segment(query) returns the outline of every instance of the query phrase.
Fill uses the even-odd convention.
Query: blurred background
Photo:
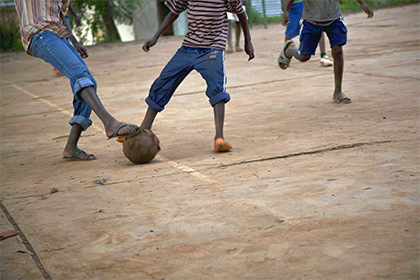
[[[139,41],[152,37],[169,11],[164,4],[165,0],[71,0],[72,11],[67,14],[76,37],[85,45],[94,45],[99,43]],[[0,21],[1,51],[18,51],[23,50],[20,40],[19,25],[13,0],[0,0]],[[267,29],[270,23],[282,21],[281,0],[247,0],[246,4],[249,23],[251,28],[255,25],[263,25]],[[178,18],[174,24],[165,32],[164,36],[183,36],[187,31],[187,16],[185,11]],[[420,0],[365,0],[372,9],[393,5],[415,2],[419,2]],[[343,13],[355,10],[359,11],[360,7],[356,0],[340,0]]]

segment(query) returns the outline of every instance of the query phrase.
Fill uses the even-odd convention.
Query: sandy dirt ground
[[[1,53],[1,231],[20,229],[21,235],[0,241],[1,279],[261,279],[419,279],[419,167],[420,3],[406,6],[376,10],[375,18],[368,21],[363,13],[345,15],[349,30],[348,43],[344,48],[345,68],[343,89],[354,101],[349,106],[332,103],[333,69],[320,67],[317,56],[307,63],[292,62],[286,72],[277,67],[277,58],[282,45],[284,29],[279,23],[251,29],[257,58],[249,63],[244,53],[228,54],[226,60],[228,91],[233,99],[227,105],[225,135],[235,148],[229,153],[215,154],[212,150],[214,129],[212,109],[204,93],[206,84],[197,73],[191,73],[179,88],[164,112],[158,115],[153,130],[160,139],[162,150],[152,163],[136,166],[124,158],[120,143],[106,139],[100,121],[93,115],[94,124],[82,137],[79,146],[99,158],[93,162],[64,162],[61,157],[70,127],[67,123],[72,113],[70,86],[66,77],[55,77],[49,65],[24,53]],[[140,123],[146,109],[145,99],[150,86],[182,41],[182,37],[162,38],[149,54],[140,50],[142,42],[109,44],[90,47],[87,62],[99,84],[98,94],[111,113],[121,120]]]

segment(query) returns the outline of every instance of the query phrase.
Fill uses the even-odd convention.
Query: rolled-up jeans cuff
[[[74,93],[76,100],[79,100],[80,98],[80,91],[85,88],[91,86],[95,87],[95,85],[93,81],[90,78],[86,77],[80,77],[82,78],[78,78],[74,83],[73,87]]]
[[[210,98],[209,103],[210,101],[211,106],[213,106],[213,107],[218,103],[224,101],[222,102],[226,103],[230,101],[230,95],[226,92],[220,92],[220,93]]]
[[[145,101],[146,101],[146,102],[150,107],[156,111],[160,112],[165,108],[163,107],[162,107],[157,104],[153,101],[152,102],[151,98],[147,97]]]
[[[70,125],[77,124],[79,124],[81,126],[83,131],[86,131],[88,127],[92,125],[92,121],[89,119],[85,117],[80,115],[75,115],[77,116],[73,116],[69,122]]]

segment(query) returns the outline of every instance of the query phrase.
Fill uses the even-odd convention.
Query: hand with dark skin
[[[69,39],[74,47],[78,52],[81,56],[83,58],[87,58],[88,56],[87,50],[86,49],[74,36],[72,32],[71,28],[68,23],[67,20],[64,19],[64,15],[61,13],[60,13],[63,23],[71,34],[71,35],[69,38]]]
[[[245,44],[244,43],[244,48],[247,55],[249,56],[248,61],[252,60],[255,57],[254,52],[253,44],[252,43],[247,21],[246,17],[245,12],[241,12],[243,13],[237,15],[243,31]]]
[[[153,47],[156,44],[159,38],[164,32],[178,17],[179,16],[170,12],[162,23],[158,30],[153,37],[145,42],[142,47],[143,51],[148,52],[152,46]],[[241,26],[243,30],[245,41],[245,51],[248,55],[250,60],[254,58],[254,49],[251,40],[248,26],[245,13],[244,12],[240,14],[238,14],[238,16]]]
[[[289,11],[294,2],[294,0],[291,0],[287,1],[281,1],[283,13],[282,18],[282,25],[285,26],[289,24],[290,23],[289,18]]]
[[[72,43],[72,44],[74,47],[78,52],[81,56],[83,58],[87,58],[88,56],[88,54],[86,48],[79,42],[77,40],[74,36],[72,36],[69,38]]]
[[[70,2],[69,5],[68,9],[70,12],[74,17],[75,23],[76,21],[76,26],[80,26],[81,25],[81,21],[80,19],[73,8],[73,7]]]
[[[374,12],[368,7],[364,0],[357,0],[359,4],[360,4],[362,8],[368,16],[367,17],[368,19],[373,17],[374,16]]]
[[[159,38],[165,31],[168,27],[172,25],[172,24],[178,17],[179,16],[171,12],[169,12],[169,13],[164,20],[160,26],[158,30],[152,38],[146,41],[142,47],[143,51],[148,52],[152,46],[153,47],[156,44]]]

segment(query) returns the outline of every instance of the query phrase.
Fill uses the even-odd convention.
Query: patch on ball
[[[160,142],[156,135],[152,131],[148,129],[141,129],[139,133],[134,136],[126,138],[123,142],[123,152],[126,157],[132,162],[136,164],[146,163],[151,161],[156,155],[160,149]]]

